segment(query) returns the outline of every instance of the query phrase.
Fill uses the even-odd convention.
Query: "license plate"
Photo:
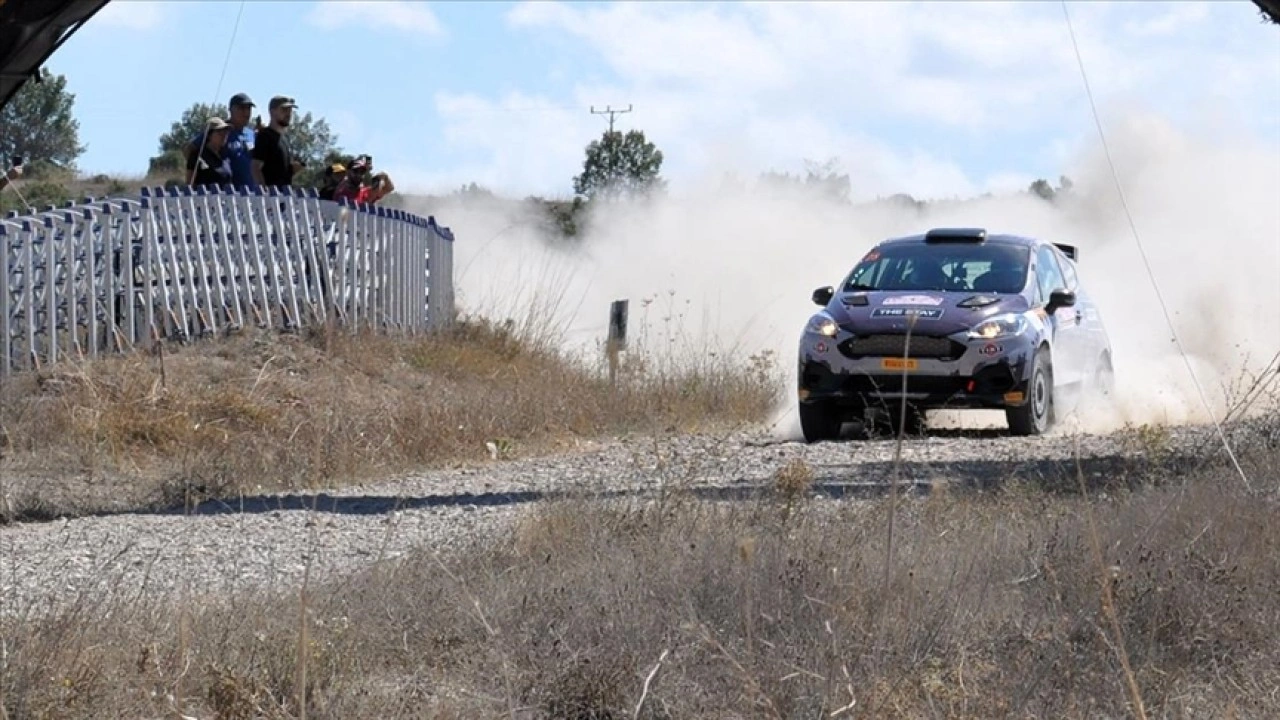
[[[918,369],[918,360],[914,359],[894,358],[884,358],[882,361],[882,369],[899,371],[904,370],[913,371]]]

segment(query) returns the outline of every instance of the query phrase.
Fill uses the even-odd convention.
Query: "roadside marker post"
[[[611,302],[606,350],[609,364],[609,380],[611,385],[615,385],[618,365],[618,356],[621,351],[626,349],[627,320],[629,300],[624,299]]]

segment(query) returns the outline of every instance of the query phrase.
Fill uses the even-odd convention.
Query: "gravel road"
[[[313,580],[367,566],[379,557],[393,557],[417,547],[442,549],[481,534],[499,532],[538,500],[573,491],[628,497],[672,486],[689,487],[709,498],[734,499],[769,485],[773,473],[790,461],[802,460],[814,471],[817,490],[837,498],[858,498],[882,490],[892,473],[894,449],[892,440],[857,440],[808,446],[747,433],[722,438],[708,435],[623,440],[584,444],[577,451],[552,457],[495,462],[476,468],[430,472],[317,495],[262,496],[229,504],[209,503],[186,515],[181,511],[113,514],[0,527],[0,595],[5,613],[42,613],[82,597],[173,592],[219,593],[257,587],[296,588],[309,555]],[[904,443],[901,480],[925,486],[938,482],[991,483],[1012,477],[1049,482],[1073,482],[1075,437],[1020,438],[942,431]],[[1087,478],[1113,477],[1135,460],[1135,450],[1118,436],[1081,436],[1080,453]],[[1206,430],[1176,430],[1168,447],[1189,449],[1206,443]]]

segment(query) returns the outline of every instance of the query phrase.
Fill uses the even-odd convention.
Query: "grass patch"
[[[764,418],[776,402],[780,381],[771,358],[764,354],[741,362],[655,365],[642,350],[631,354],[614,385],[595,367],[557,352],[550,343],[529,341],[511,325],[466,318],[447,332],[413,339],[348,333],[284,335],[262,331],[180,347],[165,344],[159,352],[63,362],[45,371],[17,375],[0,384],[0,426],[4,449],[5,515],[8,519],[180,503],[270,491],[326,488],[416,468],[484,461],[499,447],[503,458],[562,447],[571,439],[631,433],[678,432],[755,422]]]
[[[295,593],[204,602],[88,600],[54,620],[10,621],[3,701],[11,717],[189,716],[227,718],[298,718],[300,697],[306,697],[307,717],[735,718],[850,717],[1133,717],[1118,647],[1122,647],[1148,717],[1264,717],[1280,712],[1280,647],[1273,629],[1280,620],[1280,541],[1275,502],[1245,493],[1225,469],[1214,469],[1180,487],[1156,487],[1103,499],[1053,497],[1034,493],[946,493],[897,502],[893,568],[884,572],[888,501],[833,503],[796,497],[805,470],[795,466],[768,497],[755,502],[705,503],[674,495],[656,503],[591,503],[587,499],[540,505],[505,537],[487,538],[453,558],[420,554],[309,590],[302,604]],[[1117,624],[1104,611],[1102,583],[1106,583]]]

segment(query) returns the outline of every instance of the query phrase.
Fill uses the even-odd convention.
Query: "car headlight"
[[[1019,314],[1003,314],[988,319],[972,327],[969,332],[969,339],[975,339],[992,340],[1021,334],[1029,327],[1025,317]]]
[[[806,327],[806,332],[828,337],[834,337],[838,331],[838,326],[836,322],[826,315],[820,313],[811,317]]]

